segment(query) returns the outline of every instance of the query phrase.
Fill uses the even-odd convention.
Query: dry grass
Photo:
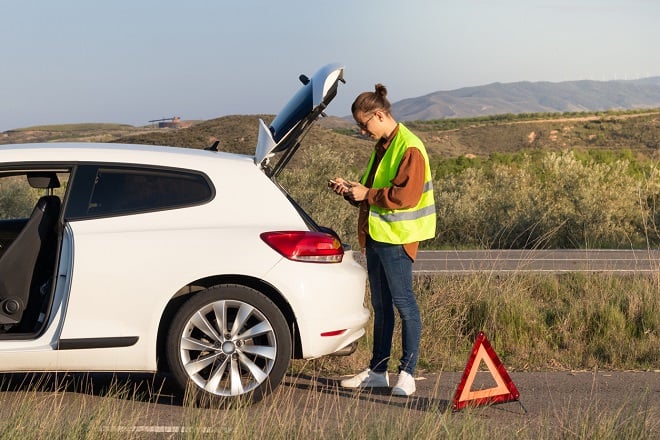
[[[413,399],[387,403],[390,397],[359,393],[347,394],[335,388],[319,392],[315,388],[301,394],[292,386],[281,387],[268,399],[255,406],[230,409],[199,409],[184,403],[169,415],[167,410],[157,403],[159,390],[155,388],[149,396],[137,395],[128,385],[115,382],[101,392],[89,390],[91,382],[83,378],[79,383],[80,390],[46,386],[38,381],[13,391],[11,405],[3,405],[0,410],[0,439],[120,439],[169,438],[176,439],[221,438],[244,439],[262,438],[275,439],[307,438],[322,439],[398,439],[405,438],[472,439],[503,438],[534,439],[651,439],[658,428],[658,421],[646,405],[648,395],[604,407],[596,394],[587,406],[565,401],[550,401],[543,412],[532,417],[495,418],[488,407],[467,409],[456,414],[444,405],[426,405]],[[8,396],[4,384],[0,388],[1,396]]]
[[[452,413],[449,405],[413,400],[386,404],[390,396],[369,396],[324,385],[324,379],[362,369],[370,357],[371,329],[351,357],[331,357],[309,362],[295,361],[286,379],[288,386],[279,386],[272,395],[255,406],[224,409],[201,409],[171,396],[158,382],[114,380],[99,383],[84,375],[73,381],[65,375],[30,376],[22,383],[8,383],[6,377],[22,380],[20,375],[0,376],[0,439],[53,439],[232,438],[314,438],[323,439],[458,438],[472,439],[501,438],[540,439],[651,439],[659,426],[657,417],[646,407],[649,397],[643,395],[602,406],[596,393],[586,406],[569,401],[549,401],[533,419],[522,418],[512,423],[492,419],[487,407]],[[509,372],[558,369],[659,369],[658,355],[660,318],[660,275],[556,274],[537,275],[484,273],[462,276],[416,276],[415,285],[423,315],[423,333],[419,372],[462,371],[477,332],[483,329]],[[400,334],[397,327],[392,357],[398,359]],[[307,378],[308,388],[296,386],[296,376]]]

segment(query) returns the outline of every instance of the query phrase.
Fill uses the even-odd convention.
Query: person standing
[[[389,387],[388,362],[390,358],[396,307],[402,322],[402,354],[398,369],[398,380],[392,390],[392,395],[409,396],[415,392],[414,372],[418,361],[421,335],[421,318],[412,283],[412,265],[417,253],[419,242],[435,237],[436,217],[431,173],[427,153],[421,140],[392,116],[385,86],[377,84],[374,92],[362,92],[352,104],[352,115],[361,131],[376,142],[364,174],[360,181],[348,181],[340,177],[331,180],[329,185],[335,193],[342,195],[350,202],[359,207],[358,224],[358,237],[361,248],[366,255],[368,276],[374,313],[374,328],[372,357],[368,368],[352,377],[341,381],[341,386],[351,388]]]

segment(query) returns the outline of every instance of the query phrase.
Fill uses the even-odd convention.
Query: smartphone
[[[349,188],[351,188],[351,186],[350,184],[346,182],[342,182],[342,186],[343,186],[348,189]],[[329,182],[330,183],[334,185],[338,184],[338,182],[333,179],[330,179]]]

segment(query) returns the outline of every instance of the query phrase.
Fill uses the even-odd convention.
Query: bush
[[[436,238],[423,243],[424,248],[647,248],[660,246],[660,170],[655,163],[639,163],[626,154],[598,154],[570,152],[538,152],[497,154],[486,160],[462,158],[441,161],[436,164],[434,184],[438,222]],[[327,179],[334,176],[347,176],[356,181],[363,170],[351,168],[352,158],[337,156],[320,145],[302,151],[303,166],[285,170],[280,180],[298,202],[322,225],[334,228],[346,242],[357,246],[356,227],[357,210],[325,188]]]
[[[319,225],[332,228],[342,239],[345,243],[357,248],[357,208],[351,205],[327,187],[328,180],[335,177],[342,177],[348,180],[359,180],[360,173],[349,166],[353,163],[352,157],[338,156],[322,146],[309,146],[301,155],[302,165],[296,168],[290,167],[285,168],[278,180],[291,194],[294,199],[310,214]]]
[[[30,188],[28,185],[19,181],[20,177],[7,177],[0,180],[0,193],[2,196],[0,199],[0,219],[12,219],[29,217],[35,202],[38,197],[38,191]]]
[[[466,168],[435,183],[438,218],[438,237],[425,245],[431,248],[458,247],[513,248],[623,248],[657,246],[660,242],[657,202],[660,198],[660,176],[658,168],[650,166],[643,170],[624,158],[601,164],[592,159],[577,159],[575,152],[545,153],[537,160],[528,155],[509,164],[497,163],[486,166]]]

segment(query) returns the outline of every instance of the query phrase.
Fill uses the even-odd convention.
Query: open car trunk
[[[268,127],[263,120],[259,120],[259,132],[254,161],[269,177],[277,177],[291,159],[299,147],[302,140],[318,117],[324,115],[323,111],[336,95],[339,82],[344,82],[343,75],[344,67],[338,64],[329,64],[318,70],[311,78],[301,74],[299,78],[303,85],[277,115]],[[277,153],[281,153],[275,163],[271,165],[271,160]]]
[[[339,82],[345,82],[343,78],[344,67],[338,64],[329,64],[318,70],[311,78],[304,75],[299,76],[302,86],[277,115],[268,127],[263,120],[259,120],[259,132],[254,161],[275,183],[288,198],[310,229],[331,234],[339,239],[337,233],[330,228],[319,225],[312,218],[275,179],[289,162],[299,148],[304,137],[318,118],[325,115],[324,110],[337,94]],[[270,161],[276,158],[274,164]]]

